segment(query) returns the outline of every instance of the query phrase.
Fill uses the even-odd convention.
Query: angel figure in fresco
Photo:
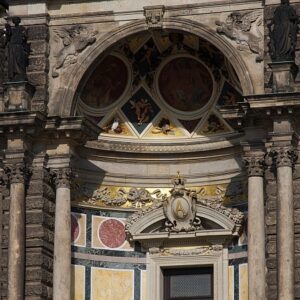
[[[155,126],[153,130],[151,131],[153,134],[157,134],[162,133],[165,135],[170,135],[174,134],[174,132],[169,120],[164,118],[159,122],[158,126]]]
[[[130,100],[131,106],[132,104],[131,109],[135,111],[135,115],[139,126],[149,121],[150,119],[150,115],[153,111],[153,109],[151,103],[149,103],[147,99],[142,99],[144,98],[141,99],[136,101]]]
[[[53,30],[56,35],[62,39],[63,47],[55,56],[56,58],[56,62],[52,70],[52,77],[59,77],[58,69],[61,69],[64,65],[67,59],[71,57],[70,63],[73,64],[77,62],[77,56],[83,51],[90,45],[96,41],[96,37],[97,31],[93,31],[81,25],[75,25],[68,29],[65,28],[61,29],[55,29]]]
[[[122,125],[120,122],[119,118],[114,118],[108,125],[103,128],[104,132],[107,133],[112,133],[121,134],[123,132]]]
[[[224,95],[223,99],[224,97],[224,105],[235,105],[236,103],[236,96],[233,92],[227,91],[229,92],[225,95]]]
[[[210,133],[216,133],[224,130],[225,128],[224,124],[220,122],[220,121],[216,116],[212,115],[208,118],[206,129],[203,129],[203,133],[207,134]]]

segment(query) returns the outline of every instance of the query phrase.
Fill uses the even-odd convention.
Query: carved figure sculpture
[[[242,51],[248,48],[254,53],[258,54],[256,61],[263,61],[263,51],[259,44],[263,41],[263,36],[258,27],[261,25],[262,21],[261,13],[255,11],[243,14],[239,12],[234,12],[230,14],[227,18],[225,22],[216,21],[217,28],[217,32],[221,34],[225,34],[229,39],[236,41],[239,45],[238,50]]]
[[[82,52],[89,46],[95,43],[96,39],[97,31],[90,30],[90,29],[81,25],[75,25],[68,29],[67,28],[61,29],[54,29],[54,33],[60,38],[62,39],[63,47],[59,52],[55,55],[56,61],[52,69],[52,77],[58,77],[59,75],[58,70],[64,67],[66,63],[67,59],[69,59],[69,64],[73,64],[77,62],[78,55]]]
[[[289,5],[289,0],[281,0],[281,5],[275,9],[274,16],[271,22],[268,26],[270,31],[270,44],[271,56],[274,61],[290,61],[294,59],[294,55],[296,44],[298,28],[299,18],[296,13],[295,9]]]
[[[10,9],[9,8],[9,5],[7,1],[5,0],[0,0],[0,15],[1,15],[6,12],[6,10]]]
[[[8,76],[9,80],[14,81],[23,81],[27,80],[26,69],[28,65],[28,59],[30,51],[30,47],[27,41],[27,31],[25,27],[20,25],[21,19],[18,17],[13,17],[12,21],[15,26],[13,27],[6,23],[7,54],[8,56]]]

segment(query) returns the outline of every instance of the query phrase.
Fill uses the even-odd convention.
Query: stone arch
[[[102,54],[115,43],[123,38],[141,32],[149,30],[144,19],[135,21],[130,22],[107,33],[98,40],[94,46],[87,50],[85,54],[78,61],[75,67],[71,69],[68,75],[69,80],[63,84],[65,85],[60,87],[58,92],[55,97],[57,102],[49,110],[51,115],[72,116],[75,106],[74,102],[77,89],[82,79],[91,66],[99,57]],[[165,18],[163,21],[163,29],[179,30],[199,36],[210,42],[220,50],[231,63],[236,72],[241,83],[242,90],[244,95],[249,95],[254,93],[251,77],[245,63],[234,47],[227,41],[210,28],[203,24],[194,21],[177,18]]]

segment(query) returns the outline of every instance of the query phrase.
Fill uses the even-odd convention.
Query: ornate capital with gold
[[[244,157],[244,163],[246,167],[248,175],[248,177],[255,177],[253,176],[259,177],[263,177],[264,175],[265,165],[265,161],[263,156],[248,156]]]

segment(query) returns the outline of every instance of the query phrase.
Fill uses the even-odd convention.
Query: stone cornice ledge
[[[241,133],[236,133],[226,138],[225,136],[210,140],[204,139],[195,139],[188,140],[186,139],[182,141],[174,140],[167,143],[162,141],[159,142],[155,141],[134,141],[136,140],[126,141],[122,140],[114,141],[100,138],[99,140],[95,141],[88,142],[86,145],[87,148],[109,151],[123,152],[146,153],[183,153],[203,151],[209,151],[218,149],[229,148],[239,145],[243,136]]]

